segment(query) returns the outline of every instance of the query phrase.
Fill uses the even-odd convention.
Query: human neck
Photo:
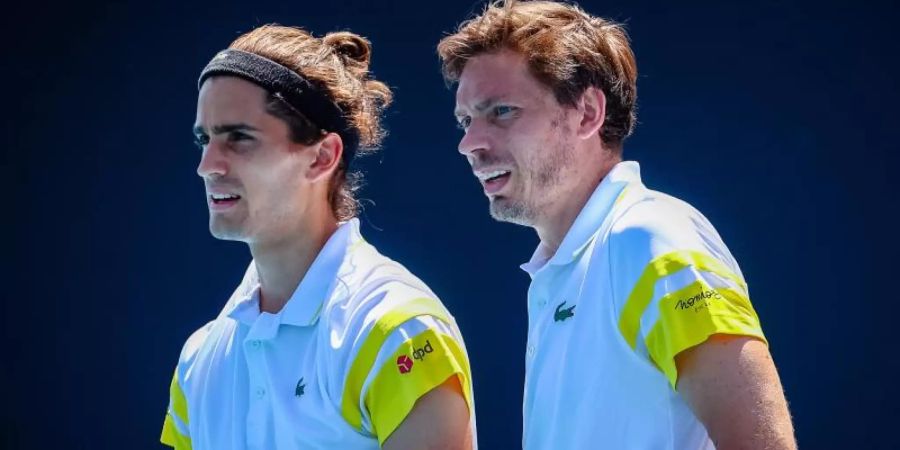
[[[285,305],[304,277],[319,253],[338,226],[336,218],[330,213],[321,215],[314,220],[302,222],[290,233],[281,240],[250,244],[250,248],[256,267],[260,283],[260,312],[278,313]]]
[[[614,153],[604,150],[602,160],[585,164],[579,167],[597,167],[601,169],[574,174],[579,180],[572,187],[560,195],[561,201],[551,203],[552,207],[545,210],[541,221],[534,226],[542,245],[548,250],[550,255],[555,254],[577,217],[584,207],[597,187],[617,163],[621,161],[621,157]]]

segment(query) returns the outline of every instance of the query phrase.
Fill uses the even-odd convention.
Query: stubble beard
[[[532,213],[532,209],[528,208],[523,201],[512,200],[504,197],[500,197],[490,200],[490,214],[492,218],[498,221],[511,223],[524,226],[530,226],[533,221]]]
[[[551,198],[547,198],[545,194],[552,190],[553,186],[559,184],[564,170],[570,167],[573,161],[574,145],[560,134],[555,141],[555,145],[542,150],[550,152],[542,158],[534,158],[526,164],[531,168],[526,172],[521,170],[519,198],[511,198],[500,196],[490,199],[490,213],[492,218],[498,221],[511,223],[524,226],[534,227],[539,219],[546,214],[546,210],[555,200]],[[520,188],[530,184],[528,190]]]

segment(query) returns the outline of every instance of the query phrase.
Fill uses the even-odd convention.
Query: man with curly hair
[[[401,265],[379,254],[360,234],[354,190],[359,177],[348,172],[354,155],[375,149],[384,135],[380,122],[383,107],[391,101],[389,87],[369,76],[370,43],[350,32],[329,33],[321,39],[295,27],[263,26],[243,35],[211,60],[199,77],[199,97],[194,132],[202,153],[197,171],[205,183],[210,231],[216,238],[246,242],[254,260],[219,316],[195,332],[184,345],[171,383],[169,406],[160,440],[176,449],[311,448],[344,449],[468,449],[474,447],[475,427],[471,373],[464,343],[455,321],[430,289]]]

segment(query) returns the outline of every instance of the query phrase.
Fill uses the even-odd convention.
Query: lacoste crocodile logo
[[[573,310],[578,305],[573,305],[568,308],[562,308],[568,302],[564,301],[564,302],[557,306],[554,315],[554,321],[559,322],[565,321],[565,320],[574,316]]]
[[[297,385],[295,389],[295,396],[297,397],[301,397],[303,396],[305,392],[305,388],[304,379],[305,378],[301,377],[297,384]]]

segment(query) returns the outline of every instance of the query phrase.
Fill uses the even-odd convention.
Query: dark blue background
[[[361,162],[368,173],[364,234],[386,254],[404,263],[432,286],[456,316],[467,340],[474,373],[481,447],[488,450],[520,447],[527,276],[516,267],[529,257],[537,239],[530,230],[490,220],[483,195],[455,148],[460,135],[452,120],[453,92],[443,85],[434,48],[441,36],[481,5],[475,2],[266,1],[248,2],[30,3],[4,16],[5,138],[3,172],[6,185],[4,283],[3,443],[5,448],[156,448],[172,369],[184,339],[218,312],[250,259],[244,245],[217,241],[209,236],[201,182],[194,172],[200,155],[191,142],[197,75],[208,59],[242,32],[268,22],[303,26],[317,33],[348,28],[374,41],[373,73],[393,87],[397,100],[386,116],[391,134],[382,152]],[[692,202],[712,220],[743,267],[790,402],[802,448],[887,448],[898,441],[896,306],[895,186],[898,56],[895,7],[868,2],[783,4],[773,1],[671,5],[631,1],[583,2],[590,12],[627,22],[639,65],[639,125],[624,154],[641,162],[645,184]]]

